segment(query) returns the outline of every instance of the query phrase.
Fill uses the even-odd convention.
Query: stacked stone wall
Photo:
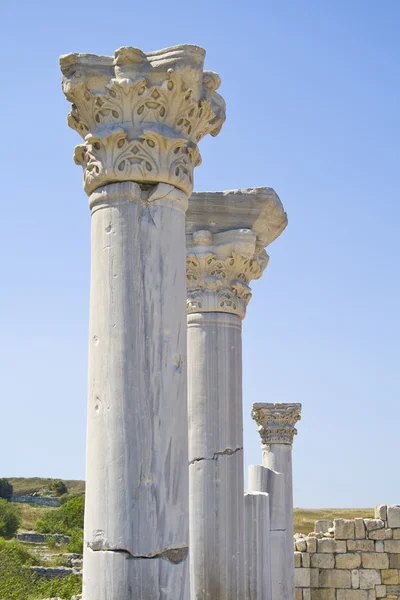
[[[372,600],[381,599],[400,600],[400,505],[378,505],[375,510],[375,519],[356,518],[351,520],[339,519],[332,521],[316,521],[315,531],[307,536],[300,534],[295,534],[295,600]]]

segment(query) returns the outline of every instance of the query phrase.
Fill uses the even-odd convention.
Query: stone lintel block
[[[363,568],[368,569],[389,569],[389,561],[387,553],[362,553],[361,557],[362,563]]]
[[[388,505],[387,508],[387,515],[388,527],[394,528],[396,527],[400,527],[400,506],[398,505]]]
[[[392,530],[388,528],[389,529],[381,529],[375,530],[368,532],[368,538],[374,540],[380,540],[391,539],[393,534],[392,535]]]
[[[311,589],[311,600],[335,600],[336,596],[335,595],[335,590],[333,589]]]
[[[311,555],[311,566],[315,568],[333,569],[335,566],[335,558],[333,553],[316,553]]]
[[[316,520],[315,523],[314,531],[318,533],[328,533],[329,529],[333,527],[333,522],[329,520]]]
[[[399,570],[395,569],[389,569],[385,570],[382,570],[382,583],[385,584],[398,584],[399,582]]]
[[[392,569],[400,569],[400,554],[389,554],[389,568]]]
[[[363,518],[356,518],[354,519],[355,527],[355,538],[358,539],[365,539],[366,535],[366,530]]]
[[[373,540],[348,540],[347,542],[347,546],[348,550],[352,552],[357,551],[369,552],[373,552],[375,548]]]
[[[359,569],[360,579],[360,589],[374,589],[376,585],[382,584],[381,575],[378,570],[370,569]]]
[[[351,575],[349,570],[331,569],[322,569],[319,574],[319,587],[326,588],[351,588]]]
[[[294,552],[294,564],[295,568],[300,568],[301,566],[301,554],[303,553],[295,551],[297,552]]]
[[[335,532],[334,533],[335,539],[340,540],[354,539],[355,535],[355,529],[354,520],[340,519],[334,519],[334,528]]]
[[[397,554],[400,553],[400,540],[387,540],[385,541],[384,542],[384,546],[385,552]]]
[[[386,590],[386,585],[377,585],[375,589],[376,597],[379,598],[385,598],[386,596],[387,588]]]
[[[375,510],[375,518],[378,519],[385,521],[387,520],[387,505],[376,505]]]
[[[355,569],[361,566],[361,559],[360,554],[356,553],[346,553],[344,554],[336,554],[336,568],[341,569]]]
[[[371,531],[379,529],[384,528],[385,524],[384,520],[378,519],[364,519],[364,521],[366,528],[368,532]]]
[[[368,592],[363,590],[337,590],[337,600],[369,600],[368,597]]]

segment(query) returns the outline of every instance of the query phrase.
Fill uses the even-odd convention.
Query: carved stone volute
[[[75,162],[83,166],[85,191],[89,194],[99,187],[111,182],[128,181],[170,184],[182,190],[189,196],[193,188],[193,168],[202,162],[197,145],[201,138],[209,133],[214,136],[218,134],[225,119],[225,102],[216,91],[220,84],[220,77],[215,73],[203,70],[205,51],[197,46],[182,45],[155,52],[145,53],[136,48],[124,47],[116,51],[114,57],[109,57],[81,54],[69,54],[61,57],[60,62],[63,78],[63,90],[72,107],[68,120],[69,125],[84,138],[85,143],[75,149]]]

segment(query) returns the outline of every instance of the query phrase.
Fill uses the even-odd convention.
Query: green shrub
[[[67,535],[71,535],[73,531],[83,529],[84,513],[84,496],[78,496],[68,501],[59,508],[50,510],[44,513],[41,520],[37,521],[36,527],[38,532],[45,533],[57,533]]]
[[[61,496],[65,494],[67,494],[68,490],[66,484],[61,480],[55,480],[52,484],[52,489],[56,494],[56,496]]]
[[[65,504],[65,503],[74,498],[81,497],[83,496],[84,498],[84,494],[65,493],[59,497],[59,501],[61,505]]]
[[[16,532],[20,524],[20,508],[10,503],[6,500],[0,498],[0,537],[11,538]]]
[[[9,501],[13,494],[13,487],[11,483],[6,479],[1,477],[0,482],[0,497]]]
[[[76,530],[71,533],[71,537],[70,542],[68,545],[68,552],[73,553],[79,554],[83,554],[83,530]]]

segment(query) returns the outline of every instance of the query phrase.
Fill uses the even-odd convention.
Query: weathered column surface
[[[276,517],[271,522],[271,539],[273,600],[286,600],[294,598],[294,564],[293,541],[293,489],[292,466],[292,446],[294,436],[297,432],[295,425],[301,417],[301,404],[295,403],[280,404],[266,403],[254,403],[252,411],[252,417],[257,423],[262,445],[262,461],[265,471],[255,468],[252,477],[252,488],[257,487],[255,483],[257,476],[261,479],[266,478],[270,481],[265,485],[260,485],[262,491],[268,491],[272,500]],[[283,490],[280,484],[278,473],[283,475]],[[278,498],[283,510],[283,514],[276,505]],[[282,529],[276,526],[282,521]]]
[[[178,46],[146,54],[135,48],[120,48],[113,57],[73,54],[60,57],[64,93],[73,104],[68,123],[85,139],[75,150],[75,161],[84,167],[84,182],[92,214],[92,244],[86,494],[83,596],[85,600],[188,600],[188,511],[187,434],[185,284],[185,213],[193,185],[193,169],[200,161],[197,143],[206,133],[217,134],[224,120],[224,101],[215,91],[220,83],[217,74],[203,71],[204,51],[196,46]]]
[[[244,555],[244,514],[241,322],[251,295],[249,282],[260,277],[269,260],[264,248],[280,235],[288,222],[279,198],[271,188],[250,189],[213,193],[195,193],[190,198],[186,221],[188,312],[188,399],[189,421],[189,475],[191,600],[243,600],[245,596]]]

